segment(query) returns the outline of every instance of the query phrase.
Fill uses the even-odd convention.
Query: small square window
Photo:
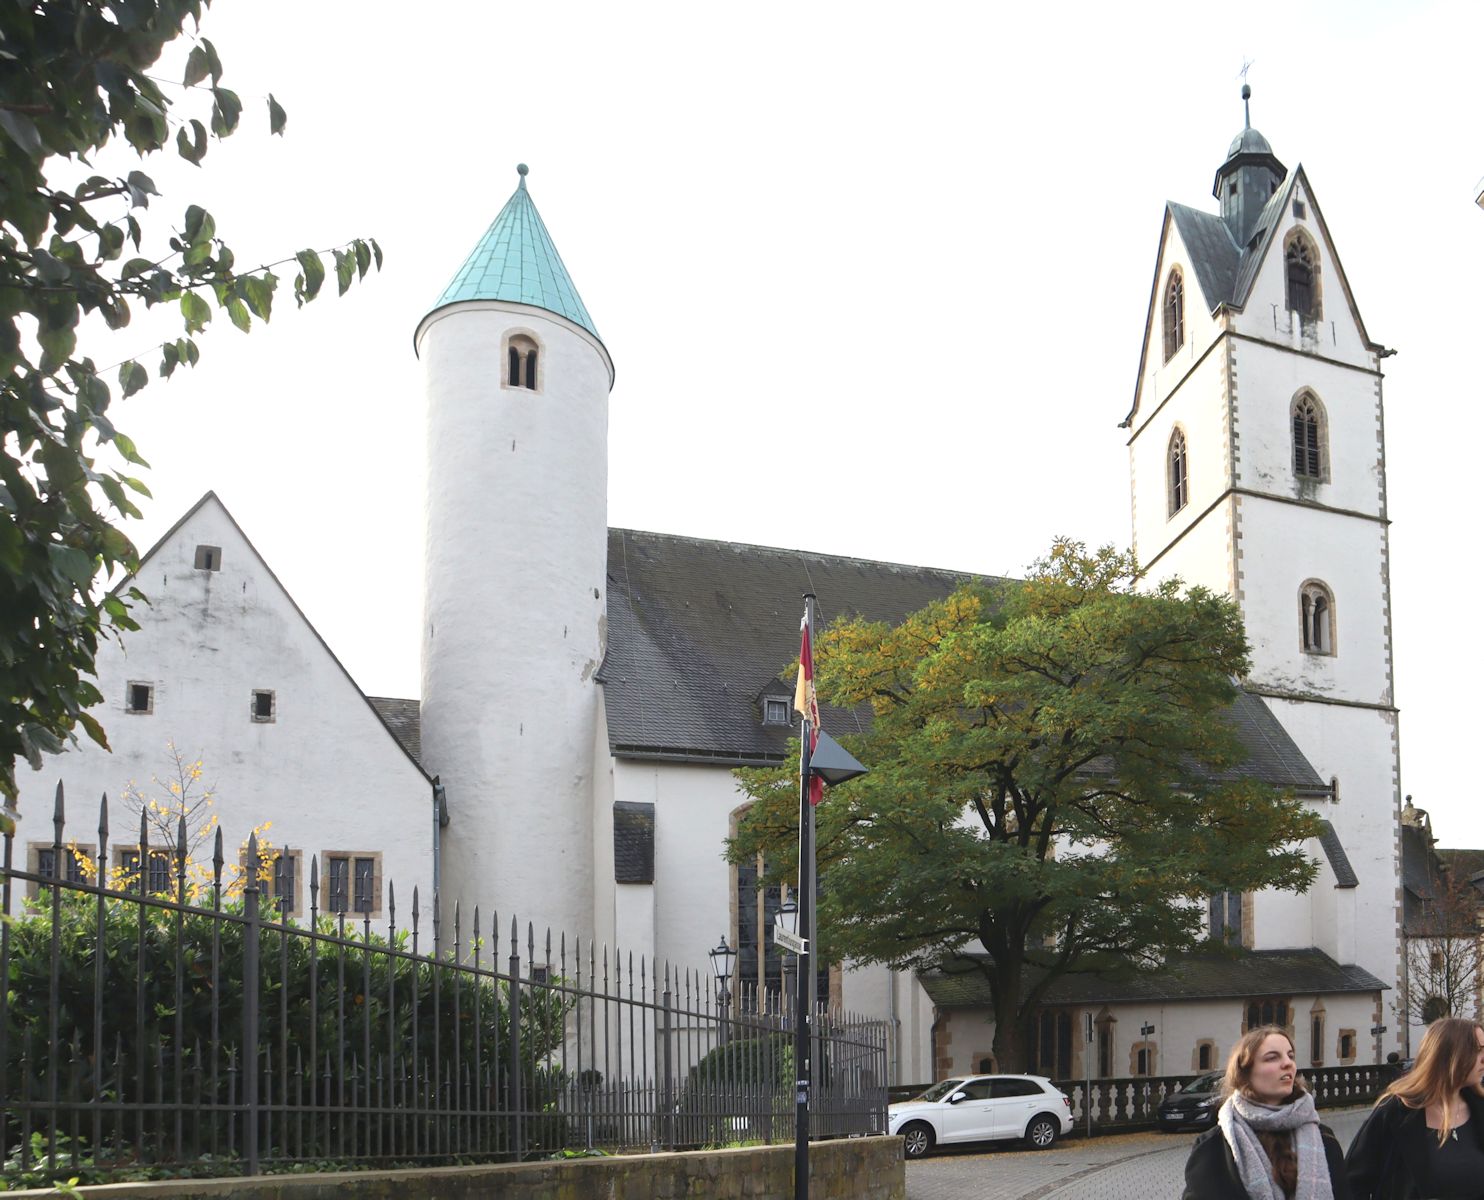
[[[1293,203],[1293,214],[1295,218],[1301,220],[1306,219],[1306,207],[1304,202],[1296,199]]]
[[[153,684],[141,682],[128,682],[126,690],[126,711],[133,714],[150,714],[153,710]]]
[[[216,571],[221,570],[222,552],[219,546],[203,545],[196,546],[194,566],[197,570]]]
[[[276,712],[275,699],[275,692],[271,690],[254,690],[252,696],[251,719],[257,723],[270,723],[274,721]]]
[[[774,697],[766,697],[763,702],[764,716],[764,725],[790,725],[790,707],[789,702],[786,698]]]

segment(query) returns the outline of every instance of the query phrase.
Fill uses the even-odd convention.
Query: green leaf
[[[296,278],[295,287],[296,297],[301,305],[313,300],[318,294],[323,284],[325,276],[325,269],[319,254],[312,250],[303,250],[295,256],[303,272]]]
[[[378,271],[382,268],[383,256],[380,246],[373,237],[370,242],[375,264]]]
[[[187,291],[181,294],[180,307],[188,333],[202,331],[211,318],[210,304],[202,297],[193,291]]]
[[[212,130],[219,138],[228,136],[237,128],[241,111],[241,101],[234,91],[219,87],[212,87],[212,93],[214,100],[211,121]]]
[[[371,253],[366,241],[357,239],[354,244],[354,248],[358,279],[364,279],[371,262]]]
[[[202,82],[207,76],[209,72],[209,61],[204,47],[198,46],[192,49],[189,55],[182,84],[187,87],[192,87]]]
[[[147,258],[135,257],[126,262],[121,271],[121,278],[127,280],[141,275],[145,272],[153,269],[154,263]]]
[[[185,220],[186,241],[194,247],[215,238],[216,228],[214,220],[209,212],[197,205],[192,205],[187,208]]]
[[[149,380],[148,371],[136,360],[130,360],[120,365],[119,376],[122,393],[125,398],[139,391],[146,386]]]
[[[270,92],[268,99],[268,103],[270,122],[270,134],[282,136],[286,126],[286,113]]]
[[[233,324],[240,330],[245,333],[249,331],[251,326],[251,318],[248,308],[241,298],[233,297],[226,303],[226,311]]]
[[[208,70],[214,84],[218,83],[223,73],[223,68],[214,45],[207,39],[201,38],[201,47],[205,52]]]
[[[28,156],[39,159],[43,157],[43,144],[35,122],[27,115],[0,108],[0,127],[21,149]]]
[[[270,320],[273,294],[278,279],[270,272],[266,272],[261,276],[251,275],[241,277],[238,281],[243,297],[253,314],[265,321]]]
[[[148,196],[159,194],[151,178],[140,171],[136,170],[130,172],[125,181],[125,186],[130,196],[131,207],[148,208]]]
[[[355,275],[355,255],[350,252],[343,252],[338,250],[334,252],[338,290],[338,295],[344,295],[351,285]]]
[[[105,749],[111,749],[102,725],[86,711],[78,711],[77,719],[92,740],[97,744]],[[108,598],[122,608],[122,603],[112,596]],[[71,1183],[75,1184],[77,1180],[73,1179]],[[123,615],[127,615],[127,609]]]
[[[134,442],[126,435],[120,432],[116,432],[112,440],[122,457],[129,463],[147,468],[149,464],[139,455]]]
[[[77,586],[84,589],[90,586],[96,570],[95,560],[84,551],[68,546],[53,544],[48,547],[48,556],[54,569]]]

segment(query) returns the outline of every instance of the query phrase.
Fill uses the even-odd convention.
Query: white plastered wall
[[[1127,1078],[1134,1074],[1134,1045],[1145,1040],[1139,1031],[1147,1023],[1155,1028],[1148,1040],[1155,1049],[1153,1076],[1189,1076],[1198,1073],[1198,1046],[1203,1039],[1211,1041],[1213,1066],[1220,1069],[1243,1032],[1245,1001],[1238,999],[1100,1004],[1072,1008],[1072,1082],[1086,1077],[1088,1064],[1082,1031],[1087,1013],[1097,1021],[1111,1016],[1113,1078]],[[1373,1061],[1374,1040],[1370,1034],[1377,1002],[1375,993],[1316,994],[1310,993],[1275,997],[1288,1001],[1292,1034],[1300,1067],[1346,1065],[1339,1057],[1339,1031],[1350,1030],[1356,1033],[1355,1057],[1348,1062],[1367,1063]],[[946,1012],[939,1033],[939,1057],[947,1060],[946,1069],[938,1069],[935,1078],[975,1072],[993,1044],[994,1025],[986,1009],[953,1009]],[[1323,1010],[1322,1054],[1313,1058],[1311,1015]],[[1095,1042],[1091,1062],[1093,1080],[1098,1078]]]
[[[585,329],[529,306],[481,300],[452,305],[426,318],[417,336],[427,386],[428,470],[422,721],[423,762],[444,782],[460,828],[445,844],[446,890],[473,904],[572,936],[588,933],[594,911],[593,782],[598,670],[605,638],[607,409],[612,370],[605,350]],[[534,338],[541,348],[539,391],[504,384],[505,337],[515,331]]]
[[[105,700],[92,711],[108,733],[112,754],[86,740],[33,773],[22,767],[18,847],[52,839],[52,803],[57,782],[66,784],[68,835],[81,846],[96,846],[100,797],[109,795],[110,846],[138,843],[138,811],[123,798],[131,784],[155,799],[162,794],[151,778],[171,781],[170,741],[188,763],[201,762],[200,788],[211,788],[230,864],[254,827],[269,824],[264,836],[275,848],[301,851],[299,891],[307,911],[310,857],[328,851],[380,855],[382,882],[376,925],[384,920],[387,884],[396,883],[398,925],[407,925],[413,888],[418,886],[427,915],[434,869],[431,783],[400,746],[214,497],[209,497],[146,558],[135,582],[151,603],[134,608],[141,629],[98,647],[97,682]],[[133,681],[153,687],[152,712],[136,714],[126,711],[126,688]],[[256,723],[251,716],[254,690],[274,692],[273,720]],[[196,546],[220,547],[220,570],[196,569]],[[321,912],[327,902],[321,862]],[[209,843],[197,856],[209,862]]]

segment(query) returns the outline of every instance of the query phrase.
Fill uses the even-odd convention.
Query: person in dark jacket
[[[1484,1025],[1461,1018],[1443,1018],[1428,1025],[1411,1072],[1390,1084],[1353,1141],[1346,1158],[1347,1177],[1355,1200],[1484,1200]]]
[[[1223,1087],[1226,1098],[1218,1114],[1216,1127],[1197,1137],[1188,1160],[1183,1200],[1350,1200],[1351,1194],[1345,1178],[1343,1153],[1332,1131],[1319,1123],[1312,1098],[1297,1071],[1293,1043],[1282,1027],[1266,1026],[1249,1031],[1236,1044],[1228,1061]]]

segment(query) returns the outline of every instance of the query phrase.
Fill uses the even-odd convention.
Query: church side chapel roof
[[[421,765],[420,722],[420,701],[413,699],[368,696],[367,699],[397,741],[411,757]]]
[[[895,622],[972,578],[968,573],[791,550],[610,528],[608,575],[608,650],[598,677],[603,685],[611,750],[616,757],[715,762],[735,766],[783,759],[794,725],[764,725],[760,700],[765,694],[791,698],[793,690],[778,678],[797,656],[802,593],[815,592],[821,626],[847,614]],[[1327,794],[1327,788],[1266,704],[1257,697],[1240,692],[1229,713],[1248,752],[1247,761],[1218,778],[1255,778],[1305,794]],[[824,728],[837,735],[860,731],[869,720],[869,709],[843,710],[822,707]]]
[[[1050,985],[1044,1004],[1058,1005],[1175,1000],[1231,999],[1268,995],[1365,993],[1386,990],[1388,985],[1358,965],[1338,963],[1316,947],[1228,953],[1199,952],[1170,959],[1160,970],[1122,976],[1067,974]],[[991,1006],[990,988],[980,969],[947,972],[936,968],[920,973],[918,978],[937,1008],[983,1008]],[[971,955],[987,961],[987,956]]]
[[[496,300],[525,304],[560,315],[598,337],[598,333],[526,188],[527,165],[518,165],[519,185],[429,312],[463,301]]]

